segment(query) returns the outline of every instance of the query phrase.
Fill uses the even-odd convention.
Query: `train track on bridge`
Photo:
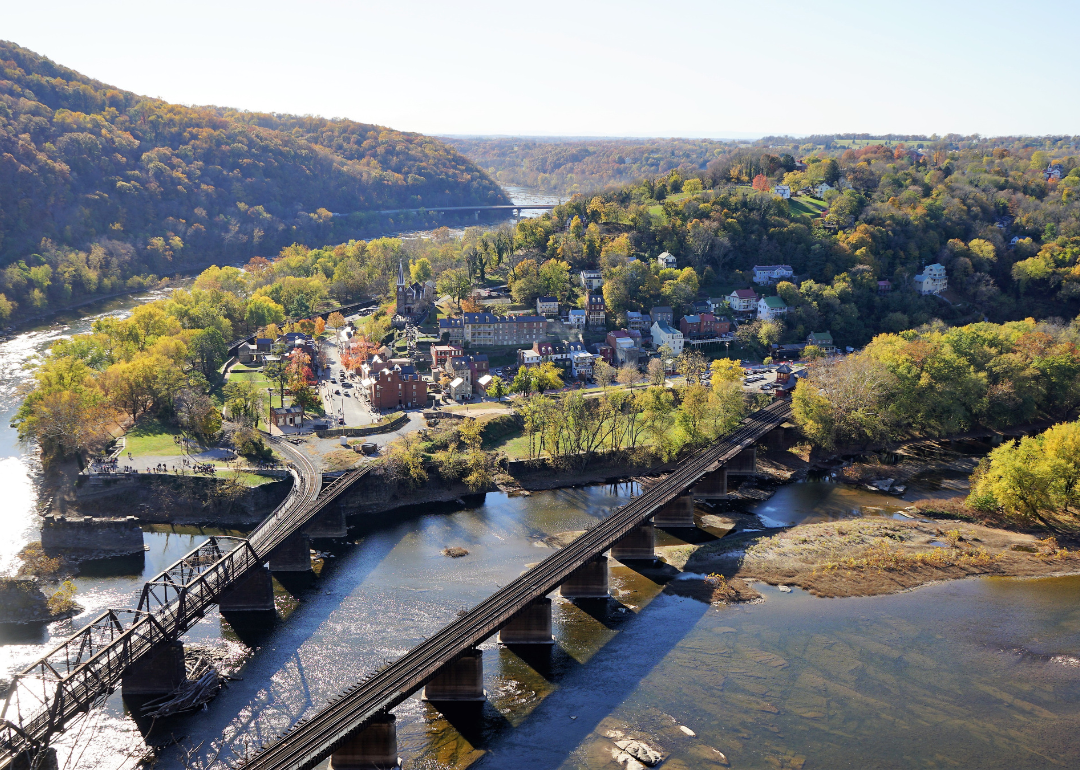
[[[199,620],[227,587],[267,561],[271,552],[335,500],[369,470],[369,465],[350,471],[323,488],[321,474],[305,453],[280,438],[270,437],[271,444],[289,459],[295,483],[289,495],[248,538],[211,537],[145,584],[137,609],[109,609],[14,677],[0,711],[0,768],[8,767],[17,756],[46,746],[49,736],[59,730],[74,716],[91,708],[116,688],[126,668],[159,645],[178,639]]]
[[[763,437],[769,431],[791,418],[790,404],[779,401],[747,417],[731,434],[689,459],[663,479],[645,489],[641,495],[615,510],[602,522],[482,602],[386,668],[344,692],[317,713],[295,725],[290,731],[241,766],[247,770],[304,770],[317,766],[353,733],[374,718],[404,701],[453,657],[494,634],[531,601],[557,588],[571,572],[607,549],[667,503]]]

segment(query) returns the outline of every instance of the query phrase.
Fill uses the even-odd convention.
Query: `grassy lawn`
[[[794,213],[803,214],[816,217],[826,208],[826,204],[822,201],[808,196],[798,196],[789,199],[789,206]]]
[[[180,446],[174,442],[173,437],[180,434],[179,430],[157,420],[142,420],[126,433],[126,451],[136,456],[177,456],[182,454]]]

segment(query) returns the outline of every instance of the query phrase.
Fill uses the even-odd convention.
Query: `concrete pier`
[[[560,594],[566,598],[607,598],[609,594],[608,560],[606,556],[601,555],[573,570],[560,587]]]
[[[689,494],[684,494],[673,499],[656,512],[653,517],[654,525],[662,527],[685,527],[689,528],[695,526],[693,496]]]
[[[534,600],[511,619],[509,623],[500,630],[498,638],[499,642],[506,645],[554,645],[554,638],[552,632],[552,602],[550,598],[541,597]]]
[[[646,521],[635,528],[613,545],[610,551],[611,557],[621,562],[630,561],[655,561],[655,526],[651,521]]]
[[[159,645],[123,671],[121,687],[123,696],[162,696],[174,692],[186,680],[186,668],[183,643],[178,640]]]
[[[344,513],[339,501],[336,504],[332,503],[312,519],[303,529],[304,534],[312,538],[341,538],[347,536],[347,528]]]
[[[119,518],[103,518],[55,515],[49,514],[44,516],[41,533],[42,548],[46,553],[60,551],[83,555],[99,554],[106,555],[140,553],[144,551],[142,531],[134,516]]]
[[[728,474],[750,475],[756,473],[756,447],[751,446],[741,451],[725,465]]]
[[[308,538],[302,532],[297,532],[289,537],[269,554],[269,565],[271,572],[307,572],[311,570],[310,542]]]
[[[483,671],[482,652],[474,647],[464,651],[440,668],[424,688],[421,696],[422,700],[434,702],[480,702],[487,699],[483,686]]]
[[[727,471],[726,467],[722,467],[705,476],[699,483],[692,488],[691,493],[693,498],[700,499],[725,499],[727,496]]]
[[[225,614],[239,612],[271,612],[275,611],[272,577],[269,569],[262,565],[253,569],[246,575],[232,584],[222,592],[218,602],[220,611]]]
[[[393,714],[386,714],[371,721],[363,729],[348,737],[344,743],[337,747],[331,756],[328,770],[389,770],[400,766],[397,750],[396,719]]]

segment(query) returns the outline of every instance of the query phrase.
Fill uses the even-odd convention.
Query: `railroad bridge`
[[[0,709],[0,768],[47,745],[48,738],[76,715],[93,707],[119,684],[126,695],[156,695],[172,693],[186,675],[181,637],[216,603],[223,614],[274,611],[271,571],[310,571],[309,537],[343,537],[346,533],[344,514],[333,502],[368,471],[368,466],[351,471],[323,487],[322,476],[304,453],[278,437],[269,440],[290,462],[294,483],[289,495],[248,538],[211,537],[144,585],[137,609],[109,609],[15,677]]]
[[[607,518],[379,672],[347,690],[314,715],[302,721],[243,765],[246,770],[301,770],[314,767],[330,755],[333,770],[351,770],[398,767],[396,731],[392,709],[423,687],[423,698],[433,702],[484,701],[482,658],[477,644],[497,633],[502,644],[553,644],[550,593],[557,589],[563,597],[578,599],[608,597],[608,551],[617,560],[649,559],[654,557],[654,526],[693,527],[693,498],[724,496],[729,473],[754,473],[757,443],[783,439],[783,423],[791,418],[790,404],[779,400],[747,417],[734,432],[680,464],[674,471],[613,512]]]

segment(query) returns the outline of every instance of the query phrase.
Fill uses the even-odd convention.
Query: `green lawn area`
[[[789,199],[789,206],[794,213],[803,214],[815,217],[819,215],[827,206],[823,201],[807,196],[798,196]]]
[[[182,454],[180,446],[174,442],[173,437],[180,434],[179,430],[160,421],[143,419],[125,435],[126,445],[126,451],[136,456],[176,456]]]

